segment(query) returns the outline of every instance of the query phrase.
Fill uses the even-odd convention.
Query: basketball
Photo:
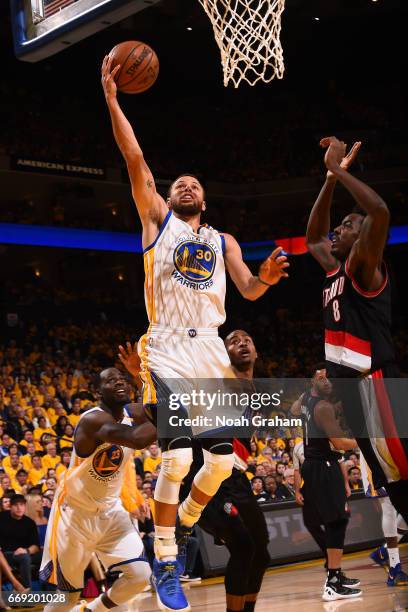
[[[112,69],[120,63],[121,67],[115,77],[115,81],[120,92],[131,94],[140,93],[146,91],[153,85],[157,78],[159,71],[159,61],[157,56],[153,49],[145,43],[138,41],[127,41],[119,44],[114,47],[109,55],[113,58],[112,65]]]

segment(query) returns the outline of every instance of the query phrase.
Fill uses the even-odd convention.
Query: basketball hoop
[[[225,86],[231,81],[237,89],[243,79],[253,86],[260,80],[267,83],[275,78],[282,79],[284,71],[283,50],[280,42],[281,16],[285,6],[285,0],[199,0],[212,24],[216,42],[220,50]]]

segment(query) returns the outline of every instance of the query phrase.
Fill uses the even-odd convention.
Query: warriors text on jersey
[[[323,304],[324,314],[326,367],[330,376],[342,376],[351,377],[359,373],[366,373],[373,372],[381,368],[386,364],[394,362],[394,352],[391,334],[391,291],[387,272],[384,265],[384,280],[381,287],[377,291],[369,292],[363,291],[359,286],[348,270],[347,260],[336,269],[327,273],[323,293]]]
[[[168,328],[218,328],[225,320],[225,292],[224,237],[212,228],[202,224],[195,233],[189,224],[179,219],[170,211],[164,220],[157,239],[144,251],[145,281],[145,301],[150,324]]]
[[[65,494],[65,500],[70,505],[83,508],[91,512],[104,510],[115,504],[120,496],[126,465],[133,455],[133,450],[116,444],[102,443],[90,456],[83,458],[79,457],[74,449],[72,453],[70,465],[62,484]],[[121,424],[131,425],[131,419],[125,416]],[[85,412],[86,416],[95,411],[101,411],[101,408],[94,408]]]

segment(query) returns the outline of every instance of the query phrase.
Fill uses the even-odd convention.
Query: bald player
[[[127,463],[133,460],[133,449],[142,449],[155,440],[157,430],[142,414],[134,414],[134,422],[124,407],[130,404],[130,387],[123,374],[117,368],[109,368],[102,371],[99,378],[99,406],[86,411],[81,417],[75,430],[74,447],[69,470],[64,475],[55,496],[48,525],[40,574],[42,580],[56,584],[60,590],[68,593],[67,604],[50,604],[45,607],[46,612],[75,610],[79,612],[101,612],[112,609],[129,601],[147,585],[150,577],[150,568],[144,555],[143,543],[120,499],[120,495]],[[75,606],[83,586],[84,573],[94,551],[106,568],[116,567],[122,574],[109,590],[89,604]]]

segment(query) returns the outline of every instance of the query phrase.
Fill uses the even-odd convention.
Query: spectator
[[[73,428],[75,428],[81,416],[81,400],[80,398],[76,398],[73,402],[70,414],[68,415],[68,419],[71,424]]]
[[[285,468],[283,482],[278,486],[277,493],[280,496],[284,499],[295,499],[294,478],[294,468]]]
[[[143,465],[144,472],[148,471],[152,473],[157,471],[157,466],[161,463],[161,457],[160,450],[157,443],[153,443],[148,447],[149,455],[144,460]]]
[[[1,497],[1,503],[0,512],[7,511],[11,510],[10,509],[10,499],[11,499],[9,495],[3,495],[3,497]]]
[[[66,448],[73,448],[74,440],[73,438],[74,434],[74,429],[71,423],[67,423],[64,429],[63,436],[62,440],[60,438],[59,444],[61,449]]]
[[[42,494],[41,498],[42,500],[42,505],[44,517],[45,517],[48,521],[51,510],[53,499],[53,497],[49,495]]]
[[[11,497],[11,502],[10,511],[0,513],[0,545],[7,560],[11,567],[17,569],[21,577],[22,584],[27,588],[31,588],[31,576],[33,566],[40,564],[41,558],[38,533],[35,522],[30,518],[25,515],[27,506],[26,501],[24,496],[18,494]]]
[[[26,515],[34,521],[37,527],[39,536],[40,546],[43,547],[45,539],[46,531],[48,520],[44,515],[44,509],[42,503],[42,498],[40,494],[31,493],[26,496],[27,506]]]
[[[279,502],[283,500],[285,498],[283,498],[279,495],[277,490],[278,488],[276,480],[276,478],[272,476],[268,476],[265,480],[265,490],[269,497],[269,501],[275,502]]]
[[[57,451],[55,442],[49,442],[46,446],[46,453],[42,459],[42,465],[45,470],[47,470],[50,468],[55,469],[57,465],[61,462],[61,458],[57,455]]]
[[[45,480],[46,476],[46,471],[42,465],[42,459],[40,455],[37,454],[32,457],[32,467],[29,473],[28,477],[28,481],[31,486],[37,486],[41,482]]]
[[[2,599],[1,595],[4,578],[12,585],[14,590],[18,592],[23,592],[27,589],[21,583],[15,576],[2,551],[0,549],[0,611],[4,610],[9,610]]]
[[[351,467],[348,471],[349,481],[350,487],[352,491],[354,490],[358,490],[363,489],[363,483],[361,477],[361,473],[360,468],[356,467]]]
[[[27,494],[28,484],[28,472],[22,468],[17,471],[14,483],[14,488],[16,492],[20,494],[25,495]]]
[[[263,477],[255,476],[251,481],[252,490],[255,496],[258,503],[265,503],[269,501],[269,495],[265,490]]]

